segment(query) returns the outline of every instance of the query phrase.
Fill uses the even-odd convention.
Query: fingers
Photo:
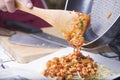
[[[7,12],[7,9],[3,0],[0,0],[0,10],[4,12]]]
[[[4,12],[8,12],[7,11],[11,13],[12,13],[16,11],[15,4],[14,0],[0,0],[0,10]]]
[[[14,0],[4,0],[4,2],[9,13],[10,12],[12,13],[16,11],[15,2]]]
[[[24,5],[25,6],[28,8],[32,8],[33,6],[32,2],[30,1],[32,0],[21,0],[21,1]]]
[[[11,13],[15,12],[17,10],[15,6],[15,0],[0,0],[0,10],[4,12],[8,12],[7,11]],[[28,8],[32,8],[33,6],[32,2],[30,1],[32,0],[20,0],[23,4],[25,6]]]
[[[4,11],[2,12],[7,12],[7,9],[4,5],[3,8],[2,6],[0,10]]]

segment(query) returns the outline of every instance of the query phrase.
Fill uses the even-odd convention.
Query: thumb
[[[21,1],[25,7],[26,6],[28,8],[32,8],[33,6],[32,2],[30,1],[32,0],[21,0]]]

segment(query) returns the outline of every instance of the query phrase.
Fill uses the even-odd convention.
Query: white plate
[[[46,62],[51,59],[55,57],[60,57],[66,55],[67,55],[73,52],[73,48],[70,47],[63,49],[51,54],[36,60],[31,62],[27,64],[20,64],[13,62],[13,64],[11,63],[6,65],[9,65],[9,68],[11,65],[12,71],[11,75],[12,73],[13,75],[16,74],[29,79],[36,80],[34,79],[41,80],[49,80],[47,79],[43,79],[46,78],[42,76],[40,72],[44,70]],[[98,54],[96,54],[84,51],[80,51],[85,55],[90,55],[94,60],[95,61],[100,64],[104,65],[110,69],[116,74],[112,76],[107,78],[107,80],[111,80],[118,77],[119,75],[120,77],[120,67],[119,69],[120,65],[120,61],[118,61],[111,59],[103,57]],[[0,74],[2,72],[1,70]]]
[[[52,54],[51,54],[39,59],[29,63],[26,65],[31,69],[32,69],[36,72],[40,73],[45,67],[44,64],[45,66],[46,62],[54,57],[59,57],[65,55],[67,55],[73,52],[73,48],[69,47],[64,49],[63,49]],[[117,78],[119,75],[120,77],[120,67],[119,69],[120,65],[120,61],[113,60],[108,58],[103,57],[98,54],[96,54],[84,51],[80,51],[85,55],[90,55],[94,60],[95,61],[99,63],[100,64],[104,65],[110,69],[116,74],[108,78],[112,79]]]

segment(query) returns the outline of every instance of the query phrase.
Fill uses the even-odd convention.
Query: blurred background
[[[45,0],[46,3],[49,9],[64,9],[66,1],[67,0]]]

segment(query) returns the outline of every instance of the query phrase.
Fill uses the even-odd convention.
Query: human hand
[[[8,12],[7,11],[11,13],[15,12],[17,10],[15,6],[15,0],[0,0],[0,10],[4,12]],[[18,0],[22,3],[24,3],[22,4],[28,8],[32,8],[33,6],[32,2],[30,1],[32,0]]]

